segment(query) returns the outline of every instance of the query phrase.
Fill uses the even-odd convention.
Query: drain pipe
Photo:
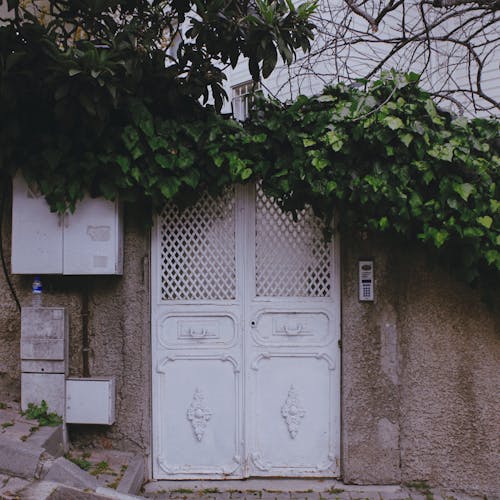
[[[83,279],[85,283],[82,292],[81,302],[82,332],[82,356],[83,378],[90,378],[89,359],[90,344],[89,333],[89,287],[88,282],[86,278]]]

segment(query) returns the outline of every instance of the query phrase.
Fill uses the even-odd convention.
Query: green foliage
[[[54,427],[58,425],[62,424],[62,419],[57,413],[48,411],[48,406],[45,400],[42,400],[39,406],[33,403],[28,403],[28,407],[26,411],[21,414],[29,419],[38,421],[40,426],[50,426]]]
[[[500,267],[500,196],[499,121],[494,119],[464,119],[440,110],[418,85],[418,75],[387,73],[364,90],[337,85],[312,98],[301,96],[289,106],[269,100],[257,100],[250,120],[243,125],[218,115],[212,107],[204,107],[191,95],[184,95],[176,80],[169,80],[158,67],[140,60],[141,76],[110,49],[99,56],[116,62],[116,68],[105,77],[117,88],[115,94],[95,79],[90,68],[81,71],[95,46],[62,53],[54,50],[53,44],[41,43],[48,35],[35,25],[25,32],[23,42],[13,51],[3,50],[19,38],[0,28],[0,164],[0,172],[11,175],[19,168],[28,180],[36,181],[54,211],[71,210],[86,192],[112,199],[118,195],[124,200],[161,209],[167,200],[184,207],[194,203],[205,190],[216,196],[229,184],[262,181],[265,191],[279,200],[284,210],[298,211],[307,203],[328,223],[335,211],[339,214],[337,229],[394,235],[427,248],[468,283],[497,286]]]
[[[103,460],[93,465],[93,469],[90,474],[97,476],[105,473],[112,472],[109,467],[109,465],[107,461]]]
[[[327,219],[338,210],[340,229],[353,229],[375,233],[393,234],[431,249],[444,264],[470,283],[486,281],[495,286],[500,269],[500,192],[499,121],[495,120],[457,118],[437,108],[427,94],[418,87],[416,75],[400,75],[394,72],[384,75],[365,92],[340,86],[326,89],[322,96],[310,98],[302,97],[285,109],[277,102],[262,102],[248,131],[263,133],[269,137],[260,153],[266,160],[266,170],[260,173],[266,189],[281,199],[285,208],[296,210],[306,203],[312,205],[317,213]]]
[[[65,453],[65,458],[69,460],[75,464],[83,470],[87,471],[92,467],[92,463],[82,456],[78,457],[73,456],[71,453]]]
[[[0,0],[0,8],[6,3],[11,14],[2,19],[0,47],[4,48],[0,64],[5,72],[19,75],[19,70],[30,62],[34,64],[33,81],[39,65],[47,64],[45,77],[57,79],[54,96],[64,113],[63,103],[71,100],[91,117],[101,119],[109,113],[109,109],[118,106],[126,95],[154,95],[156,105],[166,101],[174,102],[185,97],[207,101],[210,94],[219,110],[226,95],[222,85],[226,77],[223,69],[230,65],[234,68],[241,56],[247,56],[252,77],[257,82],[262,74],[266,78],[277,64],[278,53],[285,62],[291,63],[298,49],[309,51],[313,25],[309,19],[316,7],[316,3],[307,1],[298,7],[286,0],[259,0],[253,3],[242,0],[104,0],[34,0],[26,2]]]

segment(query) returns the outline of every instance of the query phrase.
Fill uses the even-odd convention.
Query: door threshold
[[[290,493],[313,492],[317,493],[328,492],[338,493],[347,492],[355,492],[367,494],[375,492],[385,494],[398,494],[402,488],[398,485],[347,485],[338,480],[327,478],[249,478],[247,479],[207,480],[152,480],[145,484],[143,488],[146,496],[169,492],[209,494],[236,492],[249,492]]]

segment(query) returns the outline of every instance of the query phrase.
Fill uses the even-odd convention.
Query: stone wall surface
[[[438,269],[430,267],[424,256],[412,248],[398,246],[386,240],[349,236],[342,240],[342,474],[346,482],[359,484],[408,482],[426,480],[430,483],[495,496],[500,489],[500,308],[488,308],[475,292]],[[120,448],[149,454],[151,427],[150,393],[151,355],[150,350],[149,215],[134,207],[127,207],[125,213],[124,276],[80,277],[43,277],[45,305],[66,306],[70,317],[70,374],[82,376],[82,298],[87,292],[89,299],[90,371],[91,376],[115,376],[117,381],[117,422],[112,427],[72,426],[72,438],[80,442],[89,441],[99,446]],[[19,397],[19,353],[20,317],[0,272],[0,401]],[[375,302],[359,303],[357,285],[358,259],[373,258],[375,262]],[[12,276],[13,284],[22,303],[29,306],[31,277]],[[10,203],[8,199],[3,215],[3,248],[8,265],[10,261]]]

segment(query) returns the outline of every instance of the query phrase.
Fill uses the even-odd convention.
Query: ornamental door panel
[[[338,476],[339,437],[338,302],[333,245],[324,241],[322,226],[309,210],[302,211],[295,222],[258,188],[230,188],[218,200],[206,195],[193,207],[182,211],[168,205],[157,218],[152,240],[153,458],[153,477],[160,479],[210,478],[241,478],[251,476]]]
[[[252,229],[249,257],[247,263],[248,298],[246,302],[247,334],[245,338],[245,353],[247,362],[246,411],[248,474],[254,476],[337,476],[339,463],[339,402],[338,337],[339,329],[338,304],[334,302],[335,273],[333,245],[325,240],[323,225],[310,209],[303,210],[293,219],[292,215],[281,211],[276,203],[257,188],[253,198],[254,202],[250,222]]]
[[[218,200],[206,195],[194,206],[182,211],[168,204],[157,218],[152,244],[153,266],[152,280],[153,376],[153,477],[168,479],[242,477],[243,424],[241,411],[243,407],[242,390],[242,284],[238,268],[241,264],[241,244],[238,240],[241,214],[240,203],[235,189],[229,189]]]

